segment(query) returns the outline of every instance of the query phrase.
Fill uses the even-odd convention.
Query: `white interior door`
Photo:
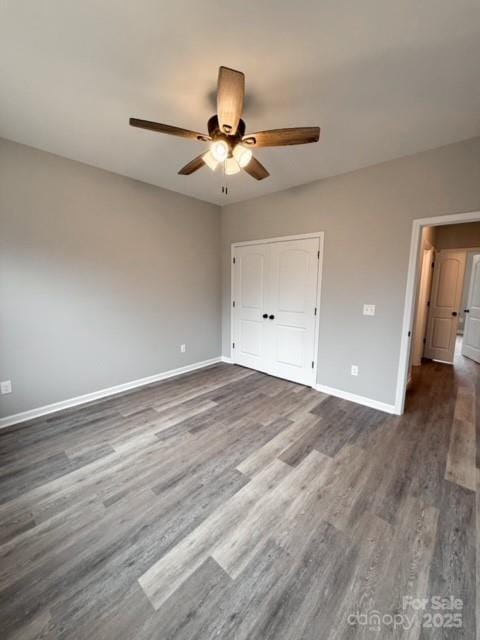
[[[234,359],[238,364],[267,372],[269,356],[267,353],[268,343],[266,332],[268,328],[266,313],[268,308],[267,291],[269,247],[266,243],[239,247],[235,250],[234,278],[234,306],[232,310],[234,319]]]
[[[458,320],[459,307],[461,302],[466,258],[465,251],[448,250],[439,252],[436,259],[434,272],[425,349],[424,353],[426,357],[449,363],[453,363]]]
[[[304,384],[313,385],[313,379],[315,328],[316,319],[315,314],[317,286],[319,239],[315,238],[273,243],[270,247],[269,317],[274,316],[269,322],[270,358],[270,370],[273,375]]]
[[[233,269],[233,359],[235,363],[303,384],[312,385],[314,381],[315,341],[318,269],[319,261],[319,237],[251,245],[243,245],[236,248]]]
[[[473,256],[471,276],[469,288],[467,309],[465,311],[465,327],[462,348],[462,354],[480,363],[480,255]]]

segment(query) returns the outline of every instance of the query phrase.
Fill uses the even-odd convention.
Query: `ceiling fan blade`
[[[190,139],[198,140],[203,142],[211,140],[209,135],[181,128],[160,123],[134,118],[130,118],[128,123],[132,126],[162,133]]]
[[[249,163],[244,167],[243,167],[246,172],[250,175],[257,180],[262,180],[270,175],[266,168],[259,162],[256,158],[252,157]]]
[[[244,73],[222,66],[219,69],[217,91],[217,113],[220,129],[224,134],[233,135],[236,133],[243,110],[245,87],[245,78]]]
[[[203,153],[192,160],[179,170],[178,173],[180,175],[189,175],[193,173],[205,165],[203,158]]]
[[[253,133],[244,136],[242,143],[251,147],[258,147],[279,146],[303,144],[317,142],[320,135],[320,127],[298,127],[296,128],[291,128],[275,129]]]

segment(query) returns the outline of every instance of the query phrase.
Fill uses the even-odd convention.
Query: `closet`
[[[315,382],[317,337],[319,306],[318,296],[321,259],[321,235],[273,240],[232,245],[232,358],[235,363],[299,383],[312,386]]]

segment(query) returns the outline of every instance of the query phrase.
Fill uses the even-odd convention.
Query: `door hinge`
[[[317,259],[321,258],[320,257],[320,250],[318,250],[317,253]]]
[[[317,313],[317,307],[315,307],[314,314],[316,317]]]
[[[233,264],[236,264],[236,259],[237,258],[233,257]]]
[[[411,331],[408,331],[408,337],[411,337]]]
[[[312,361],[311,366],[313,370],[314,367],[314,361]]]
[[[434,268],[435,264],[436,263],[432,262],[431,267]]]
[[[235,342],[232,343],[232,348],[235,349]]]
[[[426,344],[426,338],[424,338],[423,341],[424,344]]]
[[[427,301],[427,307],[430,307],[430,301],[431,300]]]
[[[233,301],[232,304],[233,307],[235,307],[235,301]]]

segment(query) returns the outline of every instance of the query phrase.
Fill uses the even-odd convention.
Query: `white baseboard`
[[[221,356],[221,362],[227,363],[229,364],[233,364],[233,359],[230,357],[225,356]]]
[[[211,358],[211,359],[195,363],[182,367],[139,379],[72,398],[23,412],[11,415],[0,419],[0,429],[69,408],[87,403],[110,396],[119,394],[132,389],[150,384],[215,364],[223,361],[221,357]]]
[[[318,391],[343,399],[372,408],[391,414],[395,414],[398,415],[398,411],[395,405],[381,402],[370,398],[320,384],[315,384],[313,388]]]

